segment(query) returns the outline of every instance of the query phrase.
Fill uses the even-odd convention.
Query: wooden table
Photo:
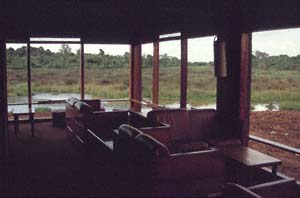
[[[224,148],[224,154],[228,157],[243,164],[248,167],[272,167],[272,172],[276,177],[277,171],[277,166],[281,164],[281,160],[275,158],[255,150],[248,147],[226,147],[228,148]]]
[[[14,118],[14,126],[16,135],[18,134],[19,130],[19,116],[26,115],[30,116],[29,117],[29,121],[31,125],[31,133],[33,138],[34,136],[34,112],[33,110],[25,111],[21,111],[15,110],[11,112],[13,113],[12,114]]]

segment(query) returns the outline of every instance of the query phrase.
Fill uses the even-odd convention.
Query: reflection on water
[[[255,104],[257,105],[253,105],[251,111],[266,111],[270,110],[275,111],[279,111],[279,104],[272,104],[272,109],[270,109],[270,104]],[[216,109],[216,104],[211,104],[196,106],[192,106],[189,104],[187,104],[187,109],[195,108],[198,109]],[[180,104],[178,103],[171,103],[173,104],[168,104],[164,106],[167,108],[180,108]],[[148,107],[143,107],[142,110],[143,113],[145,114],[153,109]]]
[[[250,110],[253,111],[265,111],[269,110],[274,111],[279,111],[279,104],[257,104],[251,107],[254,107]]]
[[[32,98],[33,102],[53,100],[65,100],[71,97],[80,98],[80,94],[68,93],[55,94],[47,93],[34,94]],[[104,107],[107,111],[111,111],[114,109],[123,110],[127,110],[129,106],[129,101],[119,101],[117,102],[101,102],[102,107]],[[51,110],[64,109],[66,104],[62,103],[60,104],[33,104],[33,109],[42,108],[47,108]],[[8,103],[27,103],[29,98],[22,96],[14,96],[12,97],[8,97]],[[8,112],[17,111],[28,111],[28,105],[8,105]],[[270,110],[270,106],[267,104],[257,104],[253,105],[251,111],[263,111]],[[196,106],[191,106],[189,103],[187,106],[188,109],[194,108],[199,109],[216,109],[216,104],[211,104]],[[181,107],[179,103],[173,103],[169,102],[171,103],[165,105],[166,108],[177,108]],[[279,104],[272,104],[272,111],[279,111]],[[142,111],[144,113],[146,113],[153,109],[152,108],[143,106]],[[90,95],[85,95],[86,100],[94,98]]]
[[[32,99],[33,101],[33,102],[49,100],[66,100],[71,97],[80,98],[80,94],[68,93],[55,94],[43,93],[38,93],[40,94],[33,95]],[[85,94],[84,98],[85,97],[87,99],[92,99],[92,96],[90,95]]]
[[[41,101],[56,100],[65,100],[71,97],[73,97],[80,98],[80,94],[68,93],[55,94],[47,93],[40,93],[32,96],[32,101],[35,102]],[[32,106],[34,110],[38,108],[46,108],[52,110],[64,109],[66,104],[62,103],[60,104],[33,104]],[[13,97],[8,97],[8,103],[12,103],[14,104],[21,103],[25,103],[29,102],[27,96],[11,96]],[[8,112],[18,111],[19,112],[24,112],[28,111],[28,105],[8,105]],[[90,95],[85,95],[86,100],[87,99],[91,99],[93,97]]]

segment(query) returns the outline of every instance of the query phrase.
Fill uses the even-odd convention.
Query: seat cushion
[[[198,151],[208,150],[209,148],[209,147],[208,143],[198,141],[200,142],[181,142],[173,143],[169,148],[171,153],[184,153]]]
[[[75,103],[74,107],[81,113],[86,114],[90,114],[92,113],[92,109],[91,106],[90,106],[84,102],[80,101],[79,101]]]
[[[79,102],[80,100],[74,97],[69,97],[71,98],[68,98],[66,102],[71,106],[75,107],[74,106],[76,102],[77,104],[78,100]]]
[[[148,119],[155,120],[160,122],[165,123],[170,125],[170,136],[172,141],[182,141],[187,139],[188,138],[189,128],[189,123],[188,114],[187,110],[183,109],[168,109],[164,110],[156,110],[150,111],[147,115]]]

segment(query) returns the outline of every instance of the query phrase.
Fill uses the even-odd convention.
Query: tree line
[[[68,44],[62,44],[61,49],[57,52],[53,52],[48,49],[44,49],[43,47],[31,47],[31,68],[51,68],[60,69],[75,68],[79,66],[80,62],[80,52],[78,49],[74,54]],[[85,68],[113,68],[128,67],[130,54],[126,52],[122,55],[111,55],[107,54],[100,48],[98,54],[85,53]],[[27,47],[24,46],[16,49],[10,48],[6,49],[7,55],[7,62],[8,68],[19,69],[25,69],[27,61],[26,60]],[[180,60],[176,57],[170,56],[166,54],[162,54],[160,57],[160,67],[172,67],[180,65]],[[148,54],[142,55],[142,67],[153,67],[153,56]],[[189,65],[194,66],[203,66],[208,64],[213,65],[213,62],[189,62]]]
[[[267,53],[259,51],[255,51],[252,55],[252,67],[255,68],[267,69],[270,68],[292,70],[300,70],[300,55],[295,56],[281,55],[276,56],[272,56]]]
[[[80,65],[80,52],[79,50],[74,54],[68,44],[62,44],[61,49],[57,52],[53,52],[48,49],[44,49],[43,47],[31,47],[31,68],[49,68],[62,69],[75,68]],[[271,68],[285,69],[296,70],[294,69],[300,70],[300,55],[291,57],[287,55],[271,56],[265,52],[255,51],[252,55],[252,64],[253,68],[260,68],[264,69]],[[130,53],[126,52],[122,55],[110,55],[105,53],[101,48],[97,54],[93,54],[85,53],[85,68],[113,68],[128,67]],[[16,49],[10,48],[6,49],[7,57],[7,62],[8,68],[17,69],[25,69],[27,61],[26,60],[27,47],[25,46]],[[172,67],[180,65],[180,59],[163,53],[160,57],[160,67]],[[142,55],[142,67],[153,67],[153,55]],[[189,62],[188,66],[204,66],[208,65],[213,66],[213,62]]]

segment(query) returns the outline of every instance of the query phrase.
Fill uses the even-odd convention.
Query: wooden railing
[[[44,100],[46,101],[41,101],[33,102],[30,104],[61,104],[67,102],[64,100]],[[8,106],[23,105],[29,105],[29,103],[27,102],[25,103],[8,103]]]
[[[152,102],[144,101],[145,100],[139,101],[140,100],[131,99],[130,101],[134,103],[135,103],[145,106],[155,109],[166,109],[166,107],[151,103]]]
[[[300,154],[300,149],[293,147],[280,143],[273,141],[263,138],[257,137],[258,136],[249,135],[249,139],[253,141],[254,141],[264,144],[284,150],[291,153]]]

